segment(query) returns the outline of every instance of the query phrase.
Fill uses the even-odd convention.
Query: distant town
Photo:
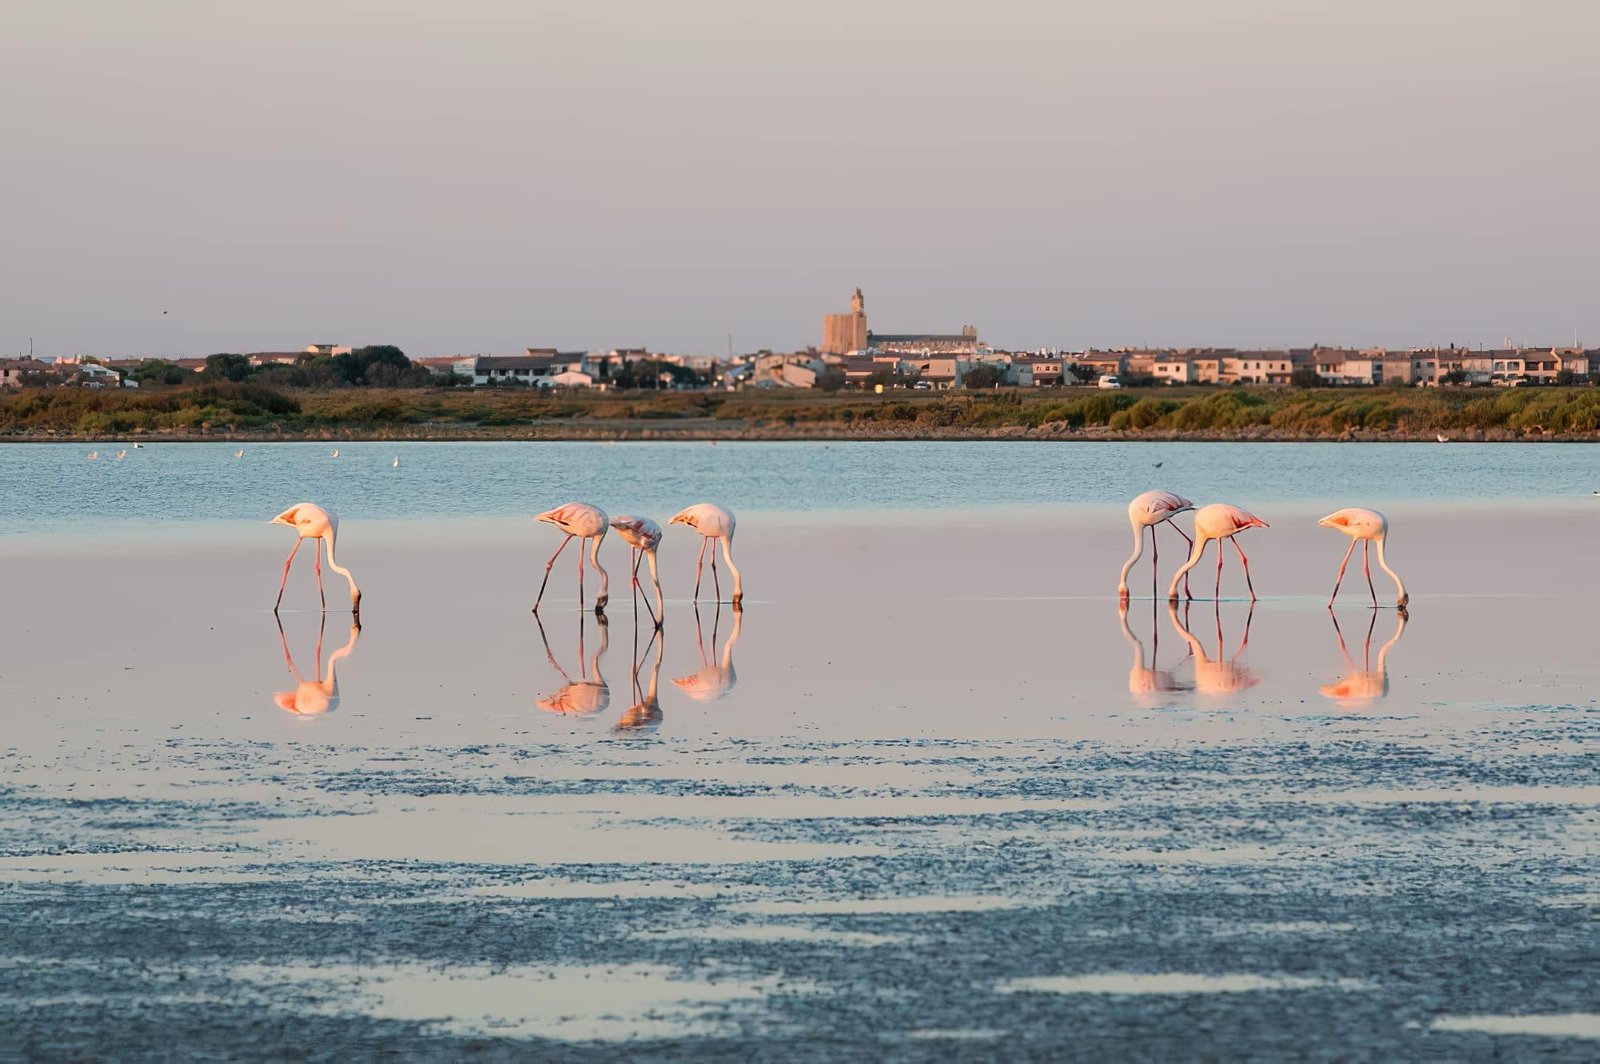
[[[1486,350],[1454,346],[1402,349],[1313,346],[1281,349],[1184,348],[1085,350],[1003,350],[983,341],[972,324],[951,333],[878,333],[869,328],[864,295],[856,288],[849,311],[823,315],[821,344],[796,352],[758,351],[724,357],[662,353],[639,347],[581,352],[532,347],[511,355],[471,354],[409,359],[395,347],[314,343],[298,350],[221,353],[202,358],[23,357],[0,360],[0,388],[46,387],[129,388],[225,379],[302,387],[351,385],[501,387],[608,391],[634,389],[803,389],[838,390],[1043,388],[1073,385],[1120,387],[1182,385],[1375,386],[1499,386],[1588,384],[1600,371],[1600,351],[1580,346],[1510,346]]]

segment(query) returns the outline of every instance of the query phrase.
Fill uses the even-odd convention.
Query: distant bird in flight
[[[335,559],[335,542],[338,526],[338,516],[333,512],[313,503],[299,503],[273,518],[270,523],[284,524],[295,528],[299,536],[285,564],[279,593],[274,612],[280,606],[293,558],[306,539],[321,540],[325,543],[330,568],[344,576],[348,582],[352,601],[352,612],[358,625],[361,593],[349,570],[339,565]],[[326,605],[323,589],[320,557],[314,549],[315,569],[324,614]]]
[[[1134,537],[1134,550],[1123,566],[1119,579],[1118,596],[1124,604],[1130,596],[1127,581],[1129,573],[1142,554],[1145,528],[1151,528],[1153,580],[1158,558],[1155,529],[1158,525],[1171,522],[1178,513],[1193,510],[1193,504],[1187,499],[1165,491],[1149,491],[1138,496],[1128,505],[1128,514]],[[1173,522],[1170,526],[1179,532],[1192,549],[1193,541]]]
[[[163,310],[162,313],[164,316],[168,314],[168,310]]]
[[[636,608],[640,584],[638,574],[639,562],[647,558],[657,600],[657,610],[650,615],[658,630],[664,622],[664,606],[657,568],[657,552],[663,533],[659,525],[651,519],[629,515],[620,515],[610,519],[610,525],[629,546],[633,552],[631,567]],[[650,605],[646,599],[647,612]]]
[[[1164,461],[1160,461],[1153,463],[1153,468],[1160,468],[1164,465]]]
[[[1202,508],[1196,512],[1194,545],[1189,560],[1176,572],[1169,590],[1169,602],[1177,600],[1178,584],[1199,561],[1209,540],[1218,541],[1217,582],[1214,597],[1220,596],[1220,582],[1223,564],[1223,540],[1232,541],[1243,565],[1252,602],[1256,600],[1248,568],[1248,560],[1235,538],[1238,533],[1256,527],[1269,527],[1266,521],[1229,504],[1215,503]]]
[[[732,604],[736,610],[742,609],[742,588],[741,575],[731,556],[731,542],[735,532],[736,520],[731,511],[711,503],[701,503],[684,509],[670,519],[669,524],[684,523],[704,537],[697,566],[697,576],[694,598],[697,602],[703,565],[708,546],[712,546],[711,559],[714,584],[720,602],[720,584],[717,578],[715,548],[712,541],[720,540],[725,560],[734,578]]]
[[[1324,517],[1318,522],[1320,526],[1337,530],[1351,538],[1351,543],[1341,564],[1335,586],[1328,605],[1332,608],[1349,560],[1358,541],[1363,544],[1363,565],[1374,609],[1378,606],[1370,571],[1370,551],[1372,544],[1376,541],[1379,566],[1395,581],[1397,588],[1397,608],[1405,609],[1410,598],[1399,576],[1385,562],[1385,546],[1388,526],[1386,516],[1376,511],[1363,508],[1346,508]]]
[[[608,599],[608,574],[598,559],[598,550],[609,528],[607,516],[604,511],[590,504],[579,502],[571,502],[562,506],[537,515],[535,520],[552,524],[567,534],[547,564],[543,581],[533,609],[537,613],[553,565],[566,545],[574,538],[592,542],[590,549],[592,561],[601,578],[600,593],[595,605],[596,613],[603,613]],[[578,560],[580,612],[583,606],[584,544],[580,543]]]

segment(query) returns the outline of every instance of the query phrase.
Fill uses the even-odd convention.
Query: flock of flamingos
[[[1190,500],[1166,491],[1150,491],[1136,497],[1127,507],[1134,540],[1133,551],[1121,569],[1118,592],[1123,605],[1129,600],[1128,575],[1143,554],[1146,528],[1150,530],[1153,581],[1157,566],[1156,527],[1168,523],[1190,545],[1187,561],[1174,573],[1168,592],[1168,601],[1177,602],[1181,582],[1188,598],[1188,576],[1213,540],[1218,544],[1214,597],[1219,597],[1225,555],[1223,542],[1231,542],[1240,557],[1252,603],[1256,599],[1247,559],[1236,537],[1248,529],[1268,527],[1267,522],[1231,504],[1215,503],[1196,509]],[[664,529],[650,518],[631,515],[609,516],[597,506],[582,502],[571,502],[537,515],[536,520],[552,524],[566,535],[547,563],[533,611],[537,613],[555,563],[571,540],[578,539],[579,608],[584,604],[585,548],[601,582],[594,610],[603,612],[609,597],[608,574],[599,559],[599,548],[612,528],[630,547],[631,583],[636,595],[640,589],[639,566],[647,559],[656,600],[655,610],[644,602],[658,630],[664,622],[664,604],[655,555]],[[1363,568],[1375,609],[1379,604],[1370,568],[1371,547],[1376,543],[1378,564],[1397,586],[1397,608],[1404,610],[1410,598],[1400,577],[1388,566],[1385,555],[1388,522],[1383,513],[1353,506],[1323,517],[1318,524],[1349,536],[1351,542],[1341,563],[1329,604],[1333,605],[1357,543],[1363,546]],[[731,511],[713,503],[699,503],[680,511],[667,524],[683,524],[703,537],[697,562],[694,601],[698,602],[705,559],[709,547],[716,598],[721,601],[715,546],[718,542],[733,578],[732,606],[742,610],[742,579],[731,552],[737,520]],[[274,517],[271,522],[296,529],[297,539],[285,563],[275,610],[280,607],[290,570],[300,546],[308,539],[324,543],[330,568],[348,580],[353,612],[359,619],[361,592],[352,574],[335,559],[338,515],[321,505],[302,501]],[[1194,535],[1191,539],[1173,520],[1178,514],[1194,511]],[[316,579],[325,612],[320,556],[314,547]]]

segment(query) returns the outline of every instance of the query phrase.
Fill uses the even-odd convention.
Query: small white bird
[[[133,444],[133,448],[136,449],[142,448],[143,444],[136,442]]]
[[[124,450],[119,450],[116,455],[116,460],[122,460],[126,458],[127,452],[124,448]]]
[[[234,452],[233,456],[237,459],[241,459],[244,455],[245,451],[241,449]]]
[[[1436,438],[1439,443],[1446,443],[1450,442],[1451,438],[1446,436],[1442,434],[1436,434]]]
[[[330,452],[330,456],[333,458],[340,458],[340,453],[339,449],[332,449]]]
[[[97,460],[99,456],[97,451],[91,451],[87,456],[87,460]]]
[[[393,459],[392,464],[392,468],[399,468],[400,464],[397,454]]]

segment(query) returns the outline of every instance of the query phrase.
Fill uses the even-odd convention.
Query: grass
[[[1172,388],[1107,391],[1085,388],[938,393],[898,391],[881,395],[803,391],[572,393],[545,394],[529,390],[346,389],[277,391],[254,384],[220,384],[140,390],[32,389],[0,392],[0,438],[86,438],[147,435],[186,438],[225,435],[388,438],[606,435],[899,436],[981,437],[1026,434],[1051,436],[1086,433],[1098,436],[1344,438],[1356,433],[1409,438],[1485,433],[1495,438],[1600,437],[1600,389],[1584,386],[1505,389],[1397,389]]]

